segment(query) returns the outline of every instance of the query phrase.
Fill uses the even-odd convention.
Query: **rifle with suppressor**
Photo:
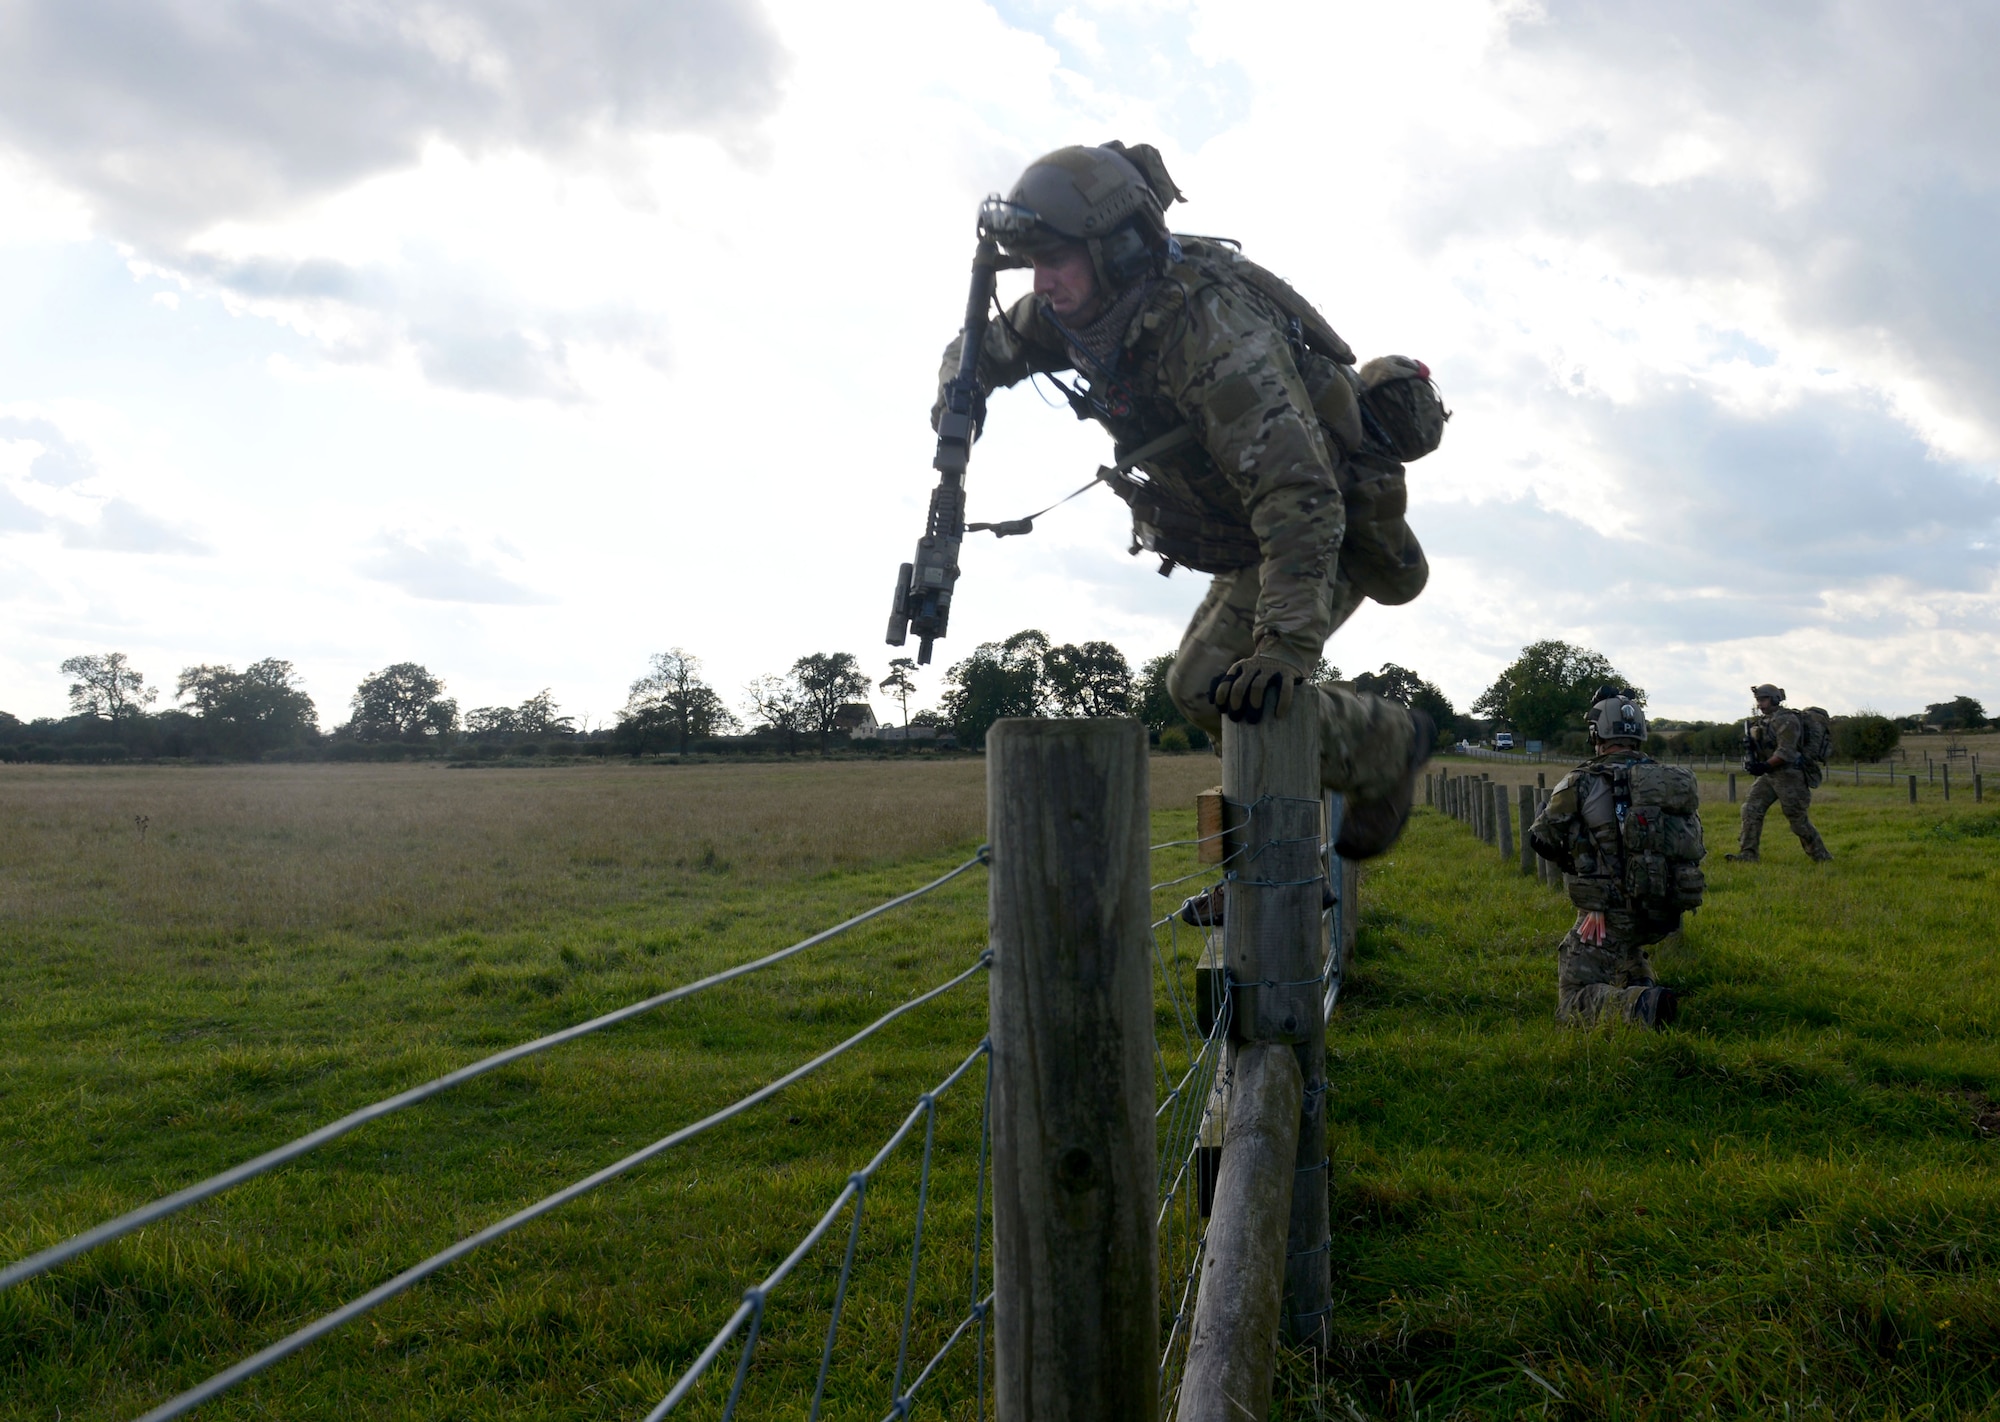
[[[924,535],[919,540],[913,560],[899,566],[886,639],[890,646],[903,646],[911,630],[920,638],[918,663],[929,664],[934,641],[946,635],[952,595],[959,573],[958,556],[965,530],[965,477],[971,447],[983,418],[983,400],[977,379],[977,365],[987,326],[997,271],[1029,265],[1025,259],[1006,256],[982,226],[975,255],[965,312],[958,372],[944,386],[934,466],[941,476],[931,496]]]

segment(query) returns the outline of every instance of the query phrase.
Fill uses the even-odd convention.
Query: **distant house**
[[[836,710],[833,726],[834,731],[847,731],[851,739],[872,739],[877,737],[881,728],[870,705],[866,703],[845,703]]]

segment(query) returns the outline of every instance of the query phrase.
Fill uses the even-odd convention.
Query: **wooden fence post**
[[[1942,797],[1945,802],[1949,802],[1951,795],[1951,787],[1950,768],[1947,762],[1942,769],[1942,777],[1941,781]]]
[[[1731,772],[1728,776],[1728,802],[1733,803],[1737,802],[1737,778],[1735,773]]]
[[[1297,1129],[1303,1102],[1302,1082],[1294,1052],[1282,1043],[1231,1044],[1232,1089],[1229,1122],[1218,1171],[1215,1205],[1206,1234],[1204,1260],[1177,1412],[1178,1422],[1238,1422],[1245,1417],[1262,1420],[1269,1412],[1275,1346],[1286,1281],[1285,1239],[1292,1205]],[[1143,1422],[1155,1414],[1124,1411],[1101,1415]]]
[[[996,1415],[1006,1422],[1154,1417],[1159,1363],[1153,972],[1150,921],[1147,737],[1136,720],[1002,720],[989,731],[986,744],[989,811],[993,1124]]]
[[[1909,802],[1914,804],[1917,800],[1917,777],[1913,774],[1908,775],[1908,792]]]
[[[1284,1283],[1280,1324],[1289,1340],[1324,1346],[1332,1309],[1325,1129],[1325,1046],[1323,901],[1330,869],[1320,845],[1325,808],[1321,783],[1317,719],[1301,708],[1282,718],[1267,713],[1256,725],[1225,720],[1222,737],[1224,794],[1232,821],[1232,847],[1240,850],[1225,909],[1223,939],[1233,998],[1232,1037],[1241,1042],[1286,1044],[1293,1053],[1302,1093],[1292,1132],[1294,1187],[1285,1191],[1290,1224],[1277,1237]],[[1219,1208],[1237,1208],[1218,1184]]]
[[[1974,803],[1983,803],[1983,776],[1981,772],[1975,771],[1973,775],[1973,783]]]
[[[1530,829],[1535,817],[1535,793],[1533,787],[1524,783],[1519,789],[1520,843],[1520,867],[1523,875],[1531,875],[1535,873],[1536,856],[1531,845]]]
[[[1492,817],[1497,833],[1497,845],[1502,861],[1514,858],[1514,847],[1512,831],[1512,822],[1506,787],[1496,783],[1492,788]]]

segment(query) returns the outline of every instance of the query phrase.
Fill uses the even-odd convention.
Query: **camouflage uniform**
[[[1213,574],[1214,582],[1183,637],[1168,689],[1187,720],[1218,736],[1221,718],[1209,695],[1214,678],[1260,649],[1306,676],[1316,665],[1326,640],[1366,596],[1399,603],[1420,592],[1429,569],[1403,518],[1402,466],[1378,449],[1344,446],[1323,414],[1354,408],[1353,375],[1293,337],[1289,317],[1238,268],[1249,265],[1223,247],[1188,238],[1169,252],[1160,274],[1127,289],[1089,328],[1065,330],[1032,294],[988,326],[977,368],[982,394],[1042,372],[1080,371],[1090,384],[1072,403],[1111,432],[1122,460],[1184,427],[1192,437],[1137,461],[1143,479],[1119,474],[1112,486],[1134,509],[1134,546],[1160,555],[1163,573],[1178,565]],[[1402,706],[1349,688],[1306,688],[1320,715],[1323,783],[1366,800],[1393,793],[1411,765],[1411,720]],[[956,374],[959,346],[956,340],[945,352],[942,379]],[[1366,515],[1350,528],[1350,504]]]
[[[1817,861],[1830,860],[1832,856],[1808,816],[1812,790],[1820,781],[1820,769],[1800,755],[1803,727],[1799,714],[1782,706],[1771,714],[1753,719],[1751,726],[1752,759],[1767,760],[1774,754],[1784,759],[1786,765],[1757,777],[1744,802],[1741,813],[1738,855],[1758,855],[1765,816],[1775,800],[1810,859]]]
[[[1529,832],[1536,847],[1560,848],[1563,853],[1544,855],[1565,863],[1564,886],[1581,915],[1558,949],[1558,1020],[1588,1024],[1608,1019],[1646,1021],[1642,1004],[1647,990],[1657,985],[1644,948],[1668,936],[1677,927],[1637,916],[1624,901],[1622,891],[1622,845],[1611,781],[1603,772],[1614,764],[1644,764],[1651,759],[1635,749],[1613,749],[1577,766],[1557,784]],[[1607,928],[1601,944],[1586,943],[1581,936],[1582,912],[1602,912]]]

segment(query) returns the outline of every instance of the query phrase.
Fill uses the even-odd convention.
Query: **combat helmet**
[[[1587,714],[1586,723],[1589,734],[1598,741],[1628,740],[1637,743],[1643,743],[1647,734],[1646,722],[1635,693],[1631,689],[1606,686],[1599,689]]]
[[[1087,249],[1100,290],[1108,295],[1123,289],[1145,273],[1170,240],[1163,210],[1182,196],[1152,145],[1127,145],[1114,141],[1098,146],[1070,146],[1050,152],[1029,165],[1005,199],[995,193],[981,206],[981,233],[994,237],[1009,254],[1029,257],[1065,244],[1078,243]]]

